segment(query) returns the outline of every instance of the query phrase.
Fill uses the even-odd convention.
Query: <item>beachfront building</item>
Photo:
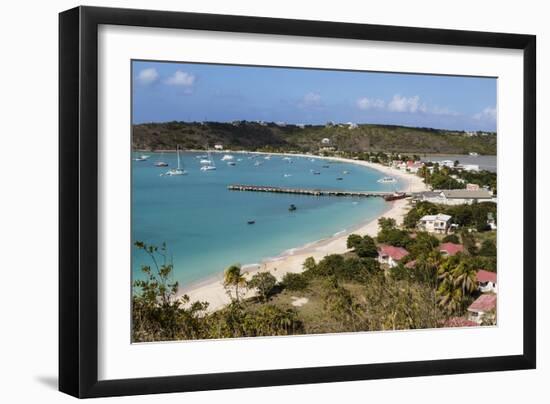
[[[468,319],[477,323],[477,324],[481,324],[484,319],[490,319],[494,314],[492,313],[496,310],[497,296],[496,294],[481,294],[468,308]]]
[[[484,270],[479,270],[477,273],[478,290],[484,293],[490,292],[497,293],[497,273]]]
[[[425,215],[418,221],[417,226],[420,230],[426,231],[430,233],[442,234],[446,234],[449,230],[451,225],[451,217],[452,216],[440,213],[436,215]]]
[[[471,191],[476,191],[480,190],[480,186],[477,184],[468,183],[467,185],[466,183],[466,190]]]
[[[329,145],[331,142],[329,138],[323,138],[321,141],[322,144],[325,145]]]
[[[452,205],[467,204],[471,204],[474,202],[496,202],[496,199],[492,193],[485,189],[474,190],[462,189],[456,189],[452,190],[446,190],[430,191],[417,193],[414,197],[415,201],[425,201],[437,204]]]
[[[480,171],[479,165],[473,164],[462,164],[456,167],[465,171],[469,171],[478,172]]]
[[[452,242],[448,242],[446,243],[442,243],[439,248],[439,252],[444,256],[453,256],[464,251],[464,248],[462,244],[450,243]]]
[[[223,150],[223,145],[221,144],[215,144],[214,147],[215,150]]]
[[[397,247],[389,245],[381,245],[378,249],[378,261],[382,264],[387,264],[391,268],[396,267],[401,259],[407,256],[409,253],[407,250],[401,247]]]
[[[358,125],[357,124],[352,122],[348,122],[347,125],[348,125],[348,129],[353,130],[353,129],[357,129],[358,127]]]

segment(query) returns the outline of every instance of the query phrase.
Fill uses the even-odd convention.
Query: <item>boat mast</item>
[[[177,144],[177,169],[180,170],[181,170],[180,163],[179,144],[178,146]]]

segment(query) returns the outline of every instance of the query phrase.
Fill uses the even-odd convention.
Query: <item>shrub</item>
[[[288,273],[283,276],[282,282],[282,286],[290,291],[302,291],[307,288],[309,283],[307,278],[303,274],[293,273]]]
[[[442,240],[442,243],[448,243],[448,242],[456,244],[460,244],[460,240],[458,236],[454,234],[448,234],[450,235],[446,235]]]

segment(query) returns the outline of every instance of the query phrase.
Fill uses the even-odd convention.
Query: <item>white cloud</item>
[[[435,115],[454,116],[458,116],[461,114],[457,112],[445,107],[444,108],[436,106],[429,109],[429,112]]]
[[[412,113],[421,112],[426,112],[427,108],[425,104],[420,102],[420,96],[407,97],[403,97],[398,94],[396,94],[388,104],[388,109],[393,112],[408,112]]]
[[[193,87],[195,80],[195,75],[179,70],[177,70],[173,75],[166,79],[165,83],[169,85],[187,87]]]
[[[306,94],[305,94],[299,104],[302,107],[313,106],[317,106],[321,105],[322,101],[322,98],[320,94],[315,92],[310,92]]]
[[[494,107],[487,107],[482,111],[473,115],[473,118],[477,120],[496,121],[497,113],[496,108]]]
[[[140,71],[137,77],[138,81],[142,84],[146,85],[151,84],[157,81],[159,75],[156,69],[154,68],[147,68]]]
[[[383,100],[379,99],[372,99],[365,97],[364,97],[357,100],[356,104],[358,108],[363,110],[374,109],[382,109],[385,107],[385,103]]]

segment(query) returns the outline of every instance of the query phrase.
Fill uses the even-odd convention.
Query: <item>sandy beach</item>
[[[376,236],[378,229],[378,220],[381,216],[395,219],[397,223],[401,224],[405,215],[409,209],[409,199],[402,199],[388,203],[389,209],[375,219],[363,223],[359,223],[353,228],[329,238],[317,241],[313,243],[286,251],[277,257],[265,260],[257,264],[243,265],[243,271],[248,279],[257,272],[270,272],[280,281],[286,273],[303,271],[302,264],[306,258],[311,257],[318,261],[328,255],[342,253],[348,251],[346,244],[348,235],[352,233],[362,235]],[[221,274],[205,279],[179,291],[177,296],[188,295],[192,301],[205,301],[209,303],[209,311],[216,311],[231,301],[222,284],[223,274]],[[356,164],[377,170],[387,176],[399,177],[407,182],[407,189],[402,190],[409,192],[419,192],[427,189],[421,178],[413,174],[406,173],[383,165],[367,162],[334,157],[323,157],[323,159]],[[287,154],[288,156],[314,158],[322,158],[309,155]],[[254,292],[248,291],[245,297],[252,297]],[[275,153],[263,153],[275,155]]]

